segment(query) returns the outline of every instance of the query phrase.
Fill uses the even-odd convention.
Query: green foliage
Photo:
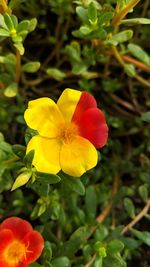
[[[150,130],[149,126],[150,118],[149,82],[150,64],[149,45],[150,23],[149,14],[146,1],[141,1],[139,5],[131,10],[115,24],[116,17],[131,0],[106,1],[86,0],[44,0],[40,1],[32,0],[11,0],[6,13],[0,11],[0,143],[0,207],[1,221],[11,215],[25,218],[33,223],[42,234],[45,240],[45,244],[42,256],[38,261],[29,265],[31,267],[82,267],[91,262],[91,267],[121,267],[138,265],[138,267],[149,266],[149,256],[148,247],[150,243],[149,221],[150,217],[148,213],[150,182],[149,176],[150,170],[150,162],[149,158],[150,148]],[[104,111],[109,128],[109,137],[108,144],[102,150],[100,161],[96,167],[79,178],[71,177],[60,173],[56,175],[37,171],[32,165],[34,150],[26,155],[26,145],[33,136],[37,134],[36,130],[26,129],[23,114],[30,100],[40,97],[49,97],[56,100],[63,90],[68,87],[87,91],[95,96],[99,107]],[[134,227],[125,231],[125,226],[132,222],[143,209],[146,211]]]

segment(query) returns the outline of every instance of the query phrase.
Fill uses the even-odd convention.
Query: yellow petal
[[[72,118],[77,105],[80,99],[82,92],[75,90],[67,88],[68,89],[65,89],[58,100],[57,104],[60,110],[63,115],[64,119],[68,122],[71,121]]]
[[[87,139],[83,138],[84,137],[77,136],[72,142],[68,144],[64,143],[62,146],[60,154],[60,162],[61,168],[63,172],[69,174],[69,175],[79,177],[88,170],[94,167],[97,163],[98,158],[98,154],[95,148]]]
[[[29,104],[28,108],[25,112],[24,117],[26,122],[29,127],[35,130],[37,130],[40,135],[45,137],[49,137],[51,138],[56,137],[58,133],[59,125],[64,123],[64,120],[60,111],[57,106],[55,102],[49,98],[44,97],[34,100],[30,101]]]
[[[57,174],[60,170],[60,163],[59,159],[60,155],[61,143],[56,139],[50,139],[42,137],[38,135],[37,135],[33,137],[32,138],[27,145],[27,149],[26,153],[34,149],[35,151],[33,162],[33,165],[36,167],[37,171],[42,172]]]

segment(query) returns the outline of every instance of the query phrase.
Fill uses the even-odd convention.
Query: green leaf
[[[73,257],[78,250],[79,250],[81,245],[85,243],[85,242],[88,237],[89,233],[89,228],[87,226],[84,226],[80,227],[73,233],[68,241],[64,242],[63,246],[60,251],[61,256],[62,255],[65,255],[69,257],[69,258]]]
[[[1,13],[0,16],[0,27],[4,28],[4,29],[8,30],[8,28],[4,20],[4,17]]]
[[[29,22],[28,31],[30,32],[34,31],[37,25],[37,19],[35,18],[31,19]]]
[[[32,167],[32,163],[34,156],[35,150],[32,150],[27,153],[29,154],[26,154],[25,158],[24,156],[24,162],[27,168],[30,169]]]
[[[14,37],[17,38],[12,40],[15,42],[22,42],[25,38],[27,36],[28,32],[24,30],[24,31],[19,32],[17,36],[18,37]]]
[[[39,218],[44,212],[45,214],[46,208],[47,210],[47,205],[44,203],[40,205],[38,210],[38,214],[37,214]]]
[[[58,81],[59,81],[63,80],[66,76],[66,74],[60,70],[56,68],[48,68],[46,72],[47,72],[48,75]]]
[[[126,263],[122,257],[121,258],[120,254],[116,254],[112,256],[110,256],[105,258],[105,267],[127,267]]]
[[[143,184],[145,185],[141,185],[139,188],[139,193],[144,202],[147,202],[148,196],[148,188],[147,184]]]
[[[107,32],[101,27],[100,26],[97,30],[92,33],[93,35],[93,37],[91,35],[91,38],[94,38],[94,37],[98,39],[103,39],[107,36]]]
[[[24,20],[18,24],[17,31],[18,33],[25,30],[26,31],[28,31],[29,24],[30,24],[29,20]]]
[[[89,186],[86,190],[85,200],[85,204],[86,212],[89,217],[94,219],[96,215],[97,203],[97,199],[96,192],[94,186],[90,185],[92,186]]]
[[[87,35],[91,33],[92,31],[92,29],[87,25],[82,26],[80,27],[80,31],[82,34]]]
[[[103,241],[108,235],[108,231],[107,227],[102,224],[99,224],[96,230],[95,235],[95,239],[99,241]]]
[[[120,43],[126,42],[127,41],[132,38],[133,34],[133,31],[131,30],[126,30],[124,31],[123,31],[112,36],[107,42],[109,44],[111,44],[115,46],[119,44]]]
[[[85,62],[82,62],[74,64],[72,70],[73,74],[78,75],[82,75],[82,73],[86,71],[87,67],[84,63]]]
[[[36,61],[32,62],[34,61],[30,62],[29,62],[23,65],[22,67],[22,71],[24,72],[33,73],[37,72],[40,67],[40,62]]]
[[[97,10],[95,5],[92,1],[88,6],[88,13],[89,21],[92,22],[90,23],[95,25],[97,22]]]
[[[5,15],[4,13],[4,19],[5,23],[10,31],[13,31],[15,29],[14,26],[13,22],[10,15],[6,13]]]
[[[150,122],[150,111],[146,112],[141,115],[141,120],[146,122]]]
[[[45,263],[46,261],[50,262],[52,258],[52,247],[50,242],[48,241],[46,241],[44,245],[44,249],[42,253],[42,257]]]
[[[10,35],[9,31],[5,29],[0,29],[0,36],[3,37],[9,37]]]
[[[122,241],[121,243],[121,241],[116,239],[117,240],[113,240],[108,243],[107,248],[107,253],[111,255],[116,254],[120,252],[124,249],[124,245]]]
[[[5,140],[4,137],[3,133],[1,131],[0,134],[0,143],[4,141]]]
[[[80,63],[82,62],[80,54],[80,47],[79,43],[74,41],[74,42],[71,43],[71,45],[67,45],[66,47],[66,51],[67,53],[73,61],[74,63],[74,61]]]
[[[124,70],[126,74],[130,77],[134,77],[136,74],[135,66],[132,64],[125,64],[124,66]]]
[[[21,44],[23,43],[15,43],[14,45],[19,51],[21,55],[23,55],[25,50],[24,49],[23,45]]]
[[[16,83],[12,83],[4,90],[4,95],[7,97],[11,97],[9,98],[14,97],[17,95],[18,91],[18,84]]]
[[[61,178],[57,175],[49,173],[35,172],[36,180],[39,182],[47,184],[52,184],[57,183],[61,181]]]
[[[103,14],[102,12],[98,18],[98,24],[101,25],[102,25],[106,22],[107,22],[113,18],[114,13],[112,12],[104,12]]]
[[[17,43],[21,43],[23,40],[23,38],[15,33],[14,33],[12,34],[11,35],[12,41],[17,44]]]
[[[25,141],[27,145],[28,143],[32,137],[38,134],[38,132],[37,131],[30,128],[27,128],[25,134]]]
[[[64,267],[70,267],[70,265],[71,267],[70,262],[68,258],[64,256],[65,257],[59,257],[53,260],[52,262],[52,266],[55,267],[61,267],[59,266]]]
[[[21,173],[16,179],[12,187],[11,191],[12,191],[26,184],[29,180],[31,178],[32,172],[26,172],[28,171]]]
[[[150,66],[150,57],[140,46],[130,43],[128,46],[128,48],[132,55],[136,57],[136,58],[140,60],[149,66]]]
[[[18,19],[15,15],[11,15],[11,19],[13,23],[15,30],[17,28],[18,24]]]
[[[25,150],[26,150],[25,146],[19,145],[13,145],[12,148],[13,152],[20,158],[23,159],[25,155]]]
[[[98,257],[97,259],[96,257],[95,263],[94,261],[93,267],[102,267],[103,265],[103,258],[102,257]],[[116,265],[116,267],[117,267],[117,266]]]
[[[127,19],[121,20],[120,24],[132,24],[130,25],[135,24],[150,24],[150,19],[144,18],[135,18],[131,19]]]
[[[88,23],[88,13],[87,9],[84,8],[80,6],[79,5],[76,9],[76,12],[79,17],[82,21],[84,23]]]
[[[65,185],[66,186],[72,191],[73,191],[80,195],[84,195],[85,193],[85,188],[83,184],[80,179],[75,177],[73,178],[69,176],[61,175],[62,179],[62,181]]]
[[[150,232],[146,231],[142,231],[144,232],[136,230],[132,228],[130,230],[134,236],[135,236],[145,244],[149,246],[150,246]]]
[[[135,210],[133,202],[130,198],[125,198],[124,200],[124,204],[125,208],[128,213],[129,216],[133,219],[135,216]]]

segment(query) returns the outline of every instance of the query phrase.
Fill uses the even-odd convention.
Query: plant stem
[[[143,216],[147,214],[150,208],[150,198],[149,198],[145,206],[139,214],[127,225],[125,227],[122,232],[122,234],[124,234],[131,228],[140,220],[141,220]]]
[[[114,26],[119,24],[121,20],[125,17],[128,12],[137,5],[140,1],[141,0],[133,0],[130,2],[118,13],[116,15],[112,21],[112,25]]]
[[[20,159],[19,158],[19,157],[16,156],[16,157],[3,161],[3,163],[7,164],[12,163]]]
[[[134,64],[134,65],[148,73],[150,73],[150,67],[145,64],[144,63],[137,60],[129,56],[125,55],[123,55],[122,58],[124,60],[127,62]]]
[[[116,174],[116,177],[115,175],[112,189],[110,201],[108,203],[106,207],[100,214],[96,219],[97,222],[102,223],[109,213],[111,209],[113,204],[114,198],[118,190],[118,186],[119,180],[118,174]]]
[[[16,49],[16,82],[18,83],[20,79],[21,71],[21,57],[20,53],[18,49]]]
[[[112,46],[112,50],[113,54],[117,60],[121,65],[123,68],[125,65],[125,63],[122,56],[121,56],[119,52],[115,46]],[[138,75],[136,75],[132,78],[134,78],[139,81],[139,82],[145,86],[150,88],[150,84],[149,81],[145,80],[145,79]]]
[[[150,82],[141,77],[142,76],[137,75],[133,78],[135,78],[141,83],[145,86],[149,88],[150,88]]]
[[[121,56],[116,47],[114,46],[112,46],[112,50],[113,54],[121,65],[124,67],[125,65],[124,61]]]
[[[93,263],[96,257],[96,252],[91,259],[84,267],[90,267]]]

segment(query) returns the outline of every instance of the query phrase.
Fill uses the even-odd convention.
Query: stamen
[[[8,261],[8,264],[16,266],[18,263],[23,261],[26,260],[26,254],[27,252],[31,253],[31,251],[26,249],[28,248],[22,243],[18,240],[14,240],[13,242],[9,244],[4,253],[4,256],[7,263]],[[28,244],[27,246],[29,246]]]
[[[72,123],[67,123],[65,124],[60,126],[60,128],[58,134],[58,138],[63,142],[68,144],[69,143],[73,141],[76,135],[77,137],[78,133],[78,128],[76,124]]]

